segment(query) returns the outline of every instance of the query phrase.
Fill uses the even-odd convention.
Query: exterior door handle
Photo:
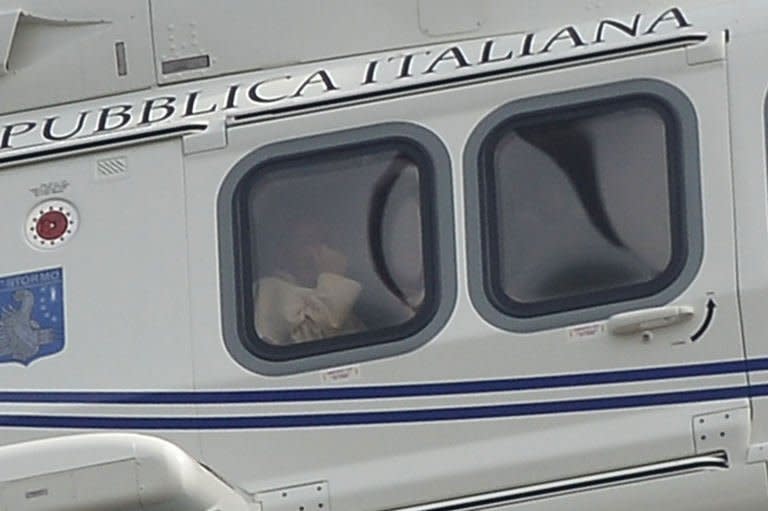
[[[608,320],[607,325],[609,332],[616,335],[628,335],[665,327],[670,326],[690,320],[694,316],[695,310],[692,306],[666,306],[622,313],[611,316]]]

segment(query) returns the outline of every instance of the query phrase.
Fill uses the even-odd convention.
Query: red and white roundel
[[[48,249],[55,248],[69,240],[75,233],[79,226],[79,217],[76,209],[71,203],[61,200],[49,200],[36,206],[28,215],[25,230],[27,240],[35,247]]]

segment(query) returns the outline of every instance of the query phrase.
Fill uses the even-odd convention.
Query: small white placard
[[[321,376],[323,383],[330,384],[345,382],[358,379],[361,377],[361,369],[359,365],[331,369],[323,372]]]
[[[582,325],[568,329],[568,340],[584,340],[594,338],[602,335],[605,331],[605,323],[594,323],[592,324]]]

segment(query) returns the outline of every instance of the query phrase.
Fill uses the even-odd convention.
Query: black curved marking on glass
[[[0,414],[0,427],[62,429],[123,429],[146,430],[228,430],[321,427],[419,423],[510,418],[525,416],[546,415],[672,405],[685,403],[719,401],[752,397],[757,393],[768,394],[768,384],[751,388],[745,386],[678,392],[571,400],[484,406],[365,412],[255,416],[207,417],[194,416],[184,417],[139,417],[9,414]]]
[[[395,158],[388,168],[375,184],[367,219],[369,238],[368,248],[370,252],[375,272],[387,289],[404,305],[415,313],[416,309],[408,301],[405,292],[400,288],[387,265],[384,250],[383,228],[384,216],[388,200],[396,183],[410,162],[406,159],[400,158]],[[428,266],[428,261],[423,261],[423,267]]]
[[[382,399],[391,398],[443,396],[466,394],[477,394],[594,386],[625,383],[633,383],[736,374],[745,374],[749,371],[768,370],[768,358],[746,361],[731,361],[691,365],[618,371],[522,378],[378,386],[228,391],[148,392],[45,392],[38,391],[0,392],[0,403],[71,403],[94,404],[224,404],[247,403],[285,403],[342,400]]]
[[[554,161],[564,172],[588,216],[591,223],[609,242],[617,247],[625,248],[626,246],[620,237],[605,207],[605,202],[598,179],[596,158],[594,145],[582,126],[578,122],[571,120],[554,125],[548,124],[541,124],[521,127],[517,132],[522,139],[540,150]]]

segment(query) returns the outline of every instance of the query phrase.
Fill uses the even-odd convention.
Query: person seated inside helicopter
[[[288,345],[360,332],[366,328],[353,312],[353,308],[362,290],[361,283],[346,276],[348,260],[342,252],[328,245],[323,226],[317,222],[306,221],[297,225],[282,244],[280,263],[270,275],[257,280],[254,291],[256,299],[255,312],[256,331],[263,340],[275,345]]]

